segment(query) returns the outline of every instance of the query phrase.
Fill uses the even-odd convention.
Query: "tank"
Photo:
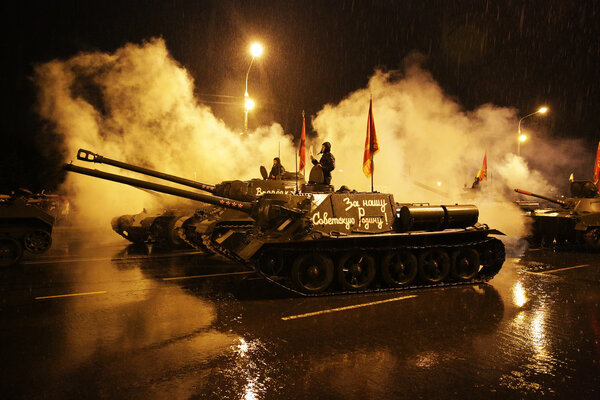
[[[332,187],[318,182],[305,184],[299,194],[282,194],[268,193],[251,201],[239,201],[232,198],[199,193],[68,164],[63,167],[69,171],[215,205],[246,216],[246,224],[229,226],[218,220],[204,219],[196,229],[180,231],[190,243],[201,245],[234,261],[252,268],[274,283],[301,295],[314,295],[478,283],[490,280],[498,273],[505,259],[505,250],[502,242],[493,236],[503,234],[478,222],[478,208],[473,205],[449,205],[399,204],[395,202],[392,194],[376,193],[363,193],[347,190],[334,192]]]
[[[178,230],[202,229],[206,224],[201,223],[206,219],[213,221],[226,221],[229,226],[238,225],[243,227],[252,222],[247,214],[235,212],[218,207],[205,205],[196,208],[156,210],[144,210],[138,214],[117,216],[112,219],[111,224],[114,231],[126,239],[136,244],[150,244],[159,246],[163,248],[182,248],[191,246],[210,254],[213,253],[204,246],[194,245],[188,240],[186,235],[179,235]],[[301,173],[285,172],[280,179],[268,180],[266,168],[259,168],[264,179],[254,179],[246,181],[237,180],[225,181],[215,185],[203,183],[145,168],[105,157],[89,150],[79,149],[77,153],[77,159],[82,161],[105,164],[165,180],[220,196],[245,201],[251,201],[267,193],[287,194],[296,192],[298,186],[306,183]],[[194,235],[191,231],[188,236]]]
[[[50,248],[52,241],[52,231],[55,218],[50,214],[29,201],[29,195],[25,193],[18,193],[13,195],[0,197],[0,267],[8,267],[16,264],[21,260],[24,250],[34,254],[41,254]]]
[[[175,224],[177,220],[183,216],[194,214],[195,209],[168,209],[150,210],[144,209],[139,214],[128,214],[115,217],[111,220],[111,226],[113,230],[124,238],[137,245],[152,245],[164,249],[178,249],[191,247],[186,242],[182,240],[175,230]]]
[[[563,200],[533,193],[519,189],[514,189],[518,193],[542,199],[559,206],[557,208],[537,209],[532,210],[527,213],[533,220],[532,233],[530,240],[533,246],[546,246],[566,244],[572,244],[585,245],[586,249],[600,251],[600,199],[597,186],[593,182],[586,180],[571,181],[570,188],[570,197]]]

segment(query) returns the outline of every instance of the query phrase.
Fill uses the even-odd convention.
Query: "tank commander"
[[[281,179],[282,174],[285,172],[285,169],[281,163],[280,158],[276,156],[273,160],[273,165],[269,175],[268,179]]]
[[[331,152],[331,144],[328,142],[323,142],[321,150],[319,154],[323,154],[318,162],[311,154],[311,159],[313,164],[322,168],[325,182],[324,183],[328,185],[331,183],[331,173],[335,168],[335,158]]]

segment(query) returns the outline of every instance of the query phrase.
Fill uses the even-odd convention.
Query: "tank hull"
[[[52,241],[52,232],[54,221],[54,217],[35,205],[28,203],[25,199],[19,198],[7,199],[0,202],[0,267],[6,267],[14,265],[20,261],[24,251],[27,251],[33,254],[40,254],[46,251],[50,248]]]

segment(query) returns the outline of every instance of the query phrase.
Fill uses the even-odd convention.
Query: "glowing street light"
[[[251,98],[247,97],[246,96],[244,106],[246,111],[250,111],[251,110],[255,107],[255,103]]]
[[[250,52],[252,57],[249,67],[247,71],[245,82],[245,91],[244,96],[245,100],[244,105],[244,133],[247,133],[248,127],[248,111],[254,108],[254,102],[249,98],[248,89],[248,80],[249,74],[255,58],[260,56],[263,52],[263,48],[261,44],[257,43],[253,43],[250,48]]]
[[[520,156],[520,148],[521,142],[524,142],[527,138],[527,136],[521,133],[521,124],[523,120],[527,118],[536,114],[544,114],[548,111],[547,107],[543,106],[536,111],[525,116],[519,119],[518,125],[517,148],[517,155]]]

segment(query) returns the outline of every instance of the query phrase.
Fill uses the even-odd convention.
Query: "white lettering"
[[[360,219],[360,224],[364,225],[364,228],[368,230],[370,226],[370,224],[377,224],[377,229],[382,229],[383,225],[383,221],[382,217],[377,216],[375,217],[364,217]]]
[[[351,226],[355,224],[356,221],[355,218],[351,217],[329,218],[327,212],[324,212],[322,218],[320,212],[316,212],[312,217],[312,221],[314,225],[345,225],[346,230],[350,230]]]
[[[355,207],[355,208],[359,208],[359,202],[356,200],[353,201],[349,199],[351,198],[345,197],[343,200],[343,202],[347,204],[349,206],[345,208],[345,211],[347,211]]]
[[[362,202],[362,206],[367,207],[380,207],[381,211],[381,212],[385,212],[387,203],[388,202],[384,199],[364,199]]]
[[[260,187],[256,187],[256,196],[261,196],[265,194],[283,194],[294,195],[296,191],[292,190],[264,190]],[[308,196],[308,194],[300,193],[298,194]]]

